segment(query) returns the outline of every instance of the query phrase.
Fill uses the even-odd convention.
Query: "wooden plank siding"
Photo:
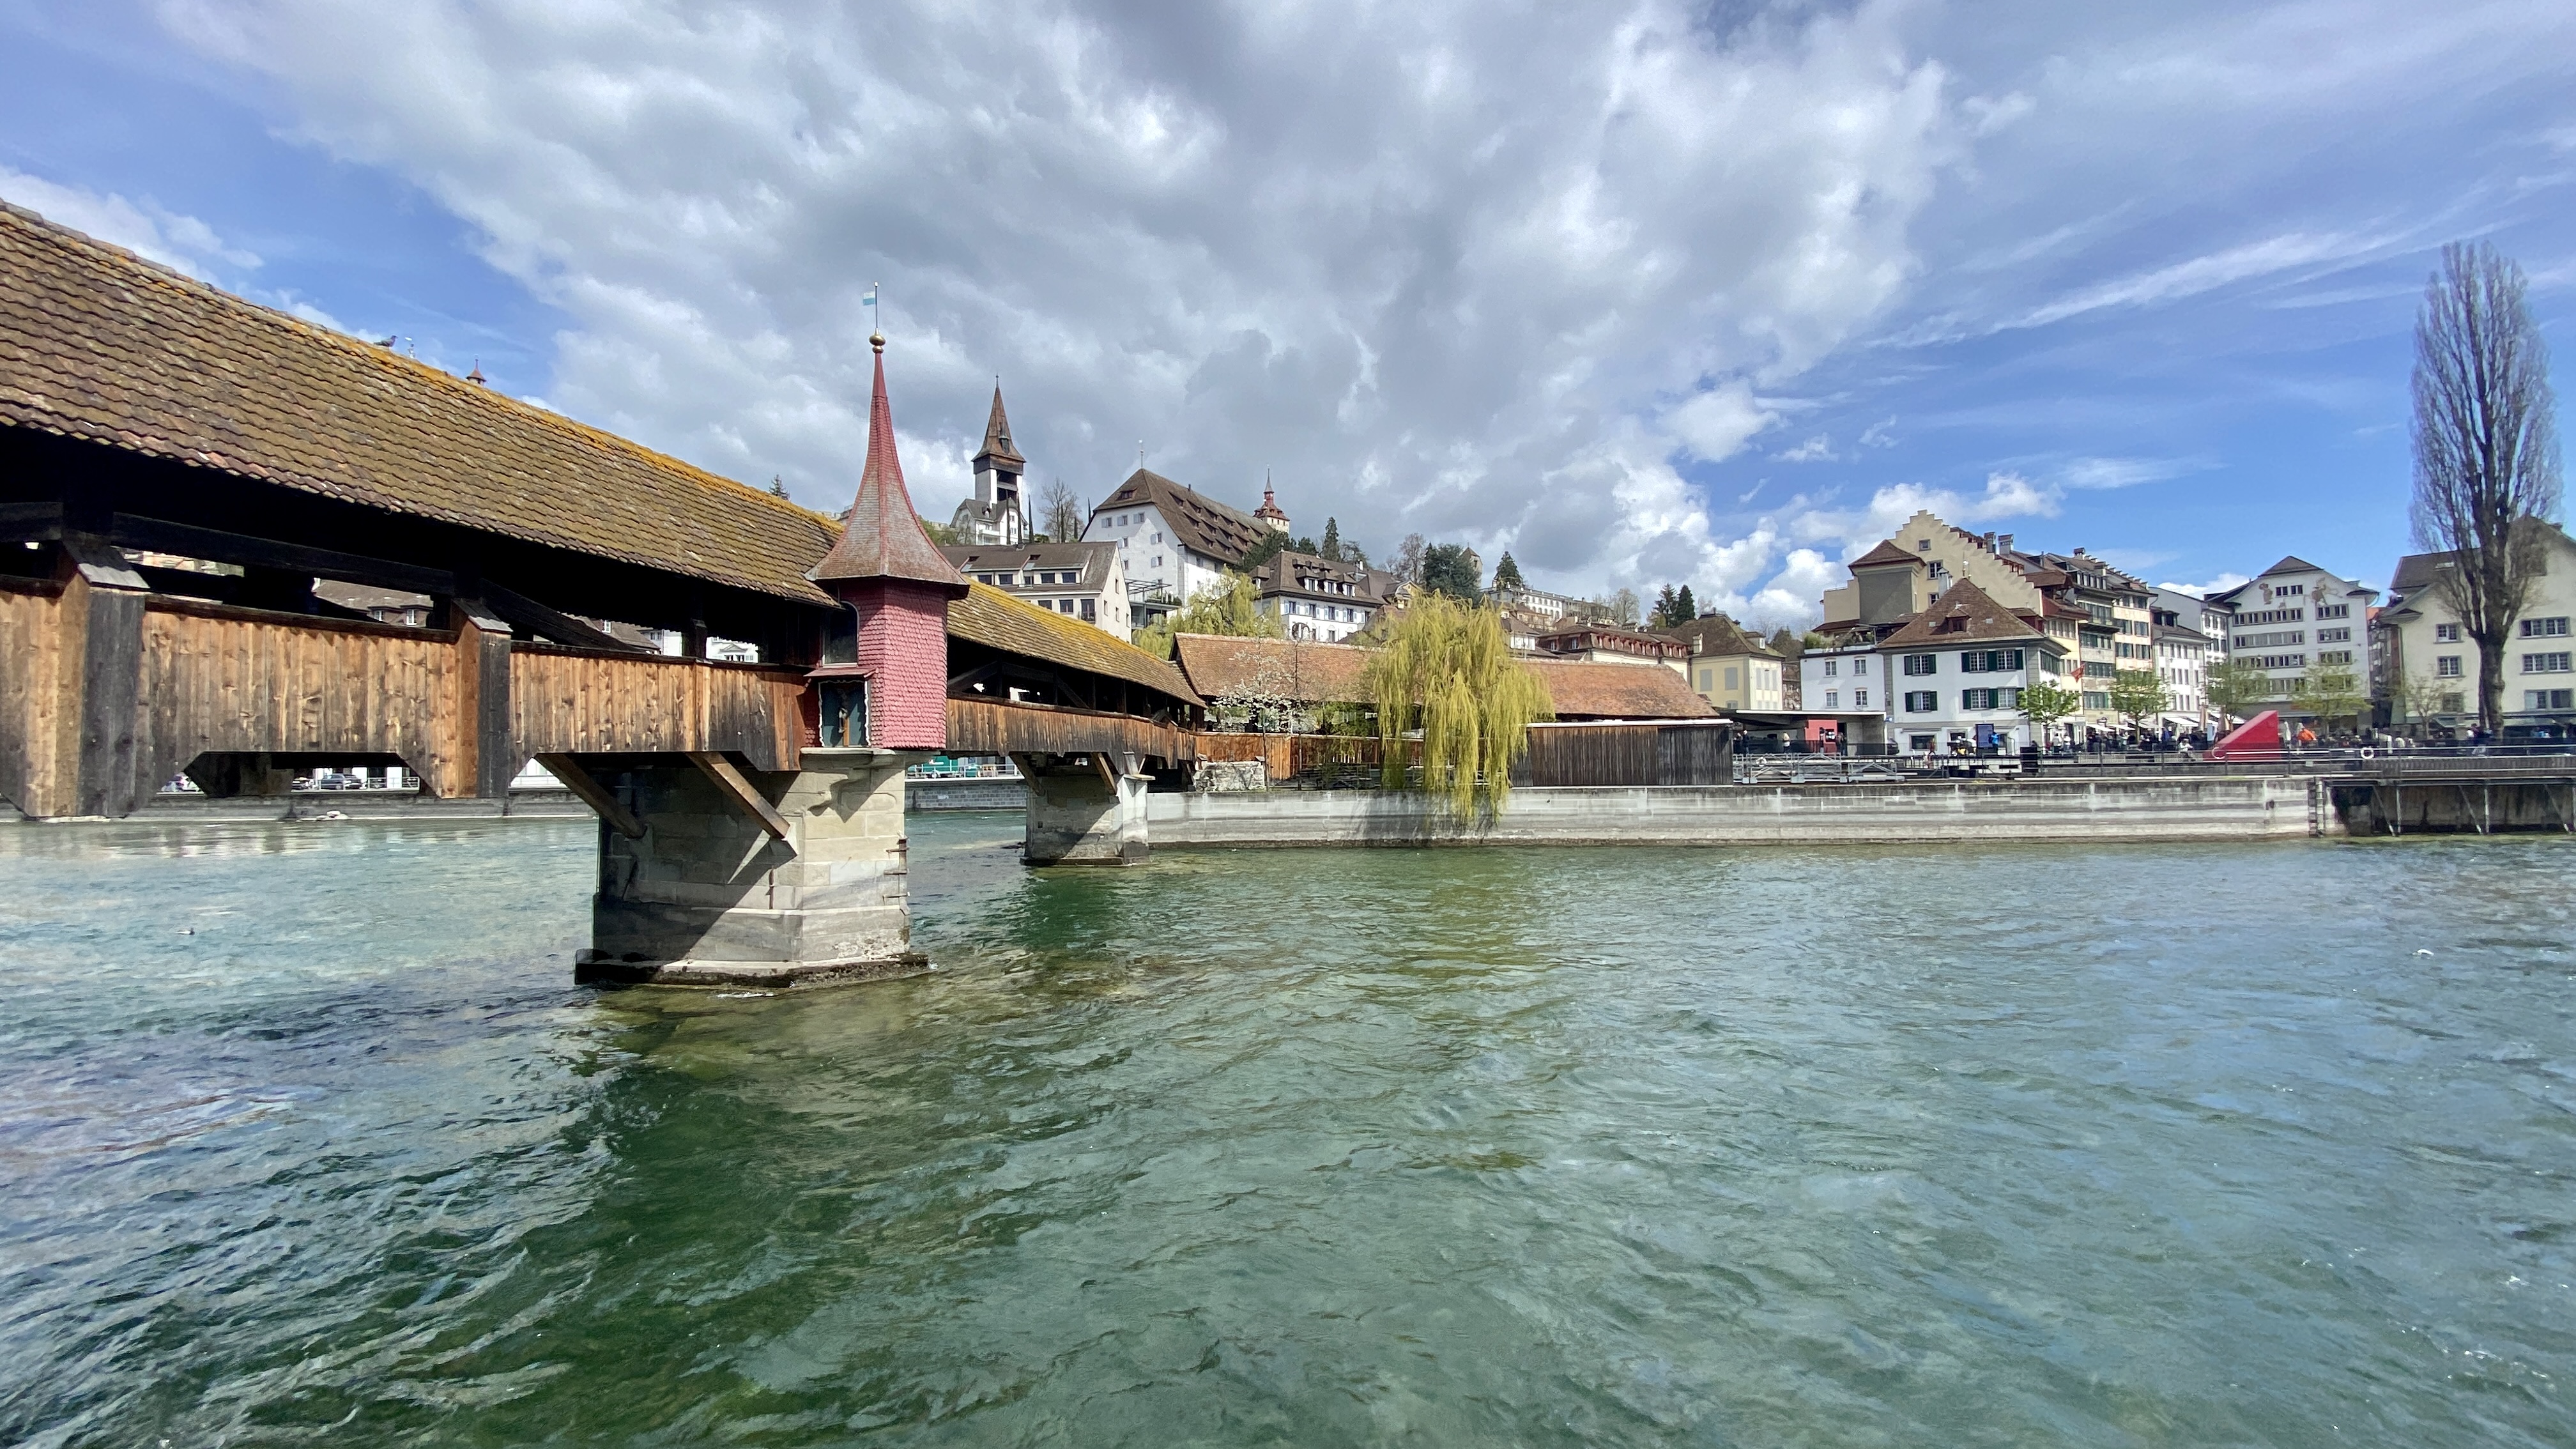
[[[67,582],[0,580],[0,795],[36,817],[130,813],[164,781],[204,754],[398,758],[439,798],[495,794],[534,755],[739,753],[756,770],[794,769],[802,749],[801,671],[518,643],[474,629],[438,630],[275,613],[186,598],[93,588],[78,578]],[[98,662],[125,666],[131,686]]]
[[[1177,764],[1196,758],[1194,734],[1133,716],[988,700],[950,698],[947,702],[947,749],[951,754],[988,755],[1031,753],[1070,755],[1123,752]]]
[[[1731,784],[1732,780],[1732,729],[1724,724],[1583,724],[1533,726],[1523,772],[1529,785],[1543,787]]]
[[[512,739],[524,758],[544,754],[739,752],[758,770],[792,769],[800,753],[802,674],[796,671],[530,644],[514,645],[511,662]]]
[[[137,705],[148,770],[142,772],[147,792],[205,752],[398,756],[441,797],[473,793],[451,712],[462,668],[453,633],[338,621],[279,622],[281,616],[155,597],[143,616],[143,683]]]

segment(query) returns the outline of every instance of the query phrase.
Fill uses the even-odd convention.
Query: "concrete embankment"
[[[1513,791],[1504,813],[1481,829],[1443,819],[1419,797],[1370,791],[1282,791],[1149,795],[1148,828],[1153,849],[1449,844],[1854,844],[2291,838],[2344,833],[2321,782],[2276,775],[2172,780],[1921,781],[1889,784],[1672,787],[1527,788]]]
[[[1018,778],[911,780],[906,785],[906,808],[908,812],[992,810],[1020,810],[1026,808],[1028,797],[1026,784]]]
[[[372,821],[459,819],[591,817],[591,809],[568,791],[556,789],[515,790],[506,801],[487,799],[442,800],[399,791],[303,791],[284,796],[212,798],[195,794],[172,793],[154,796],[131,820],[150,823],[242,823],[326,819],[336,812],[339,818]],[[12,812],[0,811],[0,819],[24,820]]]

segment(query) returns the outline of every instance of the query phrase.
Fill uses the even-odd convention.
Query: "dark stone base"
[[[797,989],[850,984],[923,974],[933,969],[926,955],[906,953],[887,959],[795,964],[717,960],[627,961],[586,949],[575,954],[575,984],[614,987],[645,985],[702,988],[740,988]]]

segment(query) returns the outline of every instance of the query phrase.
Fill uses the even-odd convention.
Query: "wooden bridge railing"
[[[953,754],[1061,754],[1128,753],[1176,764],[1197,758],[1193,733],[1135,716],[1002,701],[951,698],[947,702],[947,750]]]
[[[0,794],[34,816],[130,814],[166,780],[202,756],[397,757],[438,797],[497,796],[529,758],[549,754],[735,752],[760,769],[792,768],[799,754],[801,671],[527,644],[476,626],[439,630],[284,614],[94,584],[79,577],[66,581],[0,580]]]

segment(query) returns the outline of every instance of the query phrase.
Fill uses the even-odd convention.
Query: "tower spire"
[[[940,586],[961,597],[967,590],[966,580],[928,540],[913,509],[903,475],[887,391],[883,355],[886,340],[880,331],[868,339],[875,354],[867,451],[856,497],[841,537],[808,576],[818,582],[900,579]]]

